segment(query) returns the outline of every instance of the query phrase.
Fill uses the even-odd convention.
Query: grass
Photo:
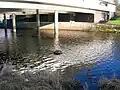
[[[120,16],[117,16],[113,18],[107,23],[112,24],[120,24]]]
[[[120,79],[115,78],[117,77],[110,78],[112,79],[107,79],[107,78],[103,76],[99,81],[100,86],[99,84],[100,90],[120,90]]]
[[[79,81],[71,79],[62,78],[62,77],[59,71],[53,72],[52,73],[45,71],[39,71],[35,73],[30,72],[28,71],[22,74],[21,74],[18,72],[6,72],[8,71],[4,68],[5,73],[4,71],[4,73],[0,75],[0,90],[80,90],[84,87],[81,86]],[[11,67],[10,65],[9,67]],[[1,74],[1,70],[0,72]]]

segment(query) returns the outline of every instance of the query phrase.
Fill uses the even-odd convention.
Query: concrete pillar
[[[14,14],[12,14],[12,22],[13,32],[16,32],[16,15]]]
[[[4,15],[4,22],[2,23],[4,23],[5,35],[6,37],[7,35],[7,20],[5,12]]]
[[[36,16],[37,26],[38,31],[40,28],[40,19],[39,10],[37,8],[36,12]]]
[[[94,23],[98,23],[103,19],[102,12],[100,11],[95,11],[94,14]]]
[[[58,34],[58,23],[59,25],[58,20],[58,11],[55,11],[55,15],[53,16],[55,16],[54,29],[54,34]]]
[[[59,41],[59,35],[58,34],[54,34],[54,49],[57,50],[61,50],[60,44]]]

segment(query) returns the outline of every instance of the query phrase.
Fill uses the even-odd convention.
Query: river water
[[[6,62],[6,68],[8,65],[8,68],[0,73],[1,76],[4,76],[4,73],[8,72],[15,71],[19,72],[19,74],[22,74],[28,71],[32,72],[33,73],[44,71],[48,73],[60,72],[53,78],[55,78],[59,76],[66,80],[66,79],[79,80],[81,84],[87,88],[89,90],[98,90],[99,85],[99,81],[102,75],[103,76],[109,78],[113,78],[111,77],[115,76],[120,79],[120,66],[119,68],[120,62],[120,34],[118,33],[95,32],[72,31],[62,31],[62,29],[59,33],[59,38],[58,36],[54,36],[53,31],[49,30],[41,30],[40,35],[41,36],[36,36],[39,34],[34,30],[19,30],[18,29],[16,33],[11,33],[11,29],[7,30],[7,36],[5,36],[4,31],[2,28],[0,31],[0,56],[1,62],[0,60],[1,65],[5,64]],[[54,50],[61,50],[63,54],[59,55],[54,55]]]

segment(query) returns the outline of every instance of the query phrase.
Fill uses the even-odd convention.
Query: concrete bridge
[[[55,23],[54,25],[55,29],[55,33],[58,33],[58,17],[59,13],[67,13],[71,12],[75,14],[72,15],[75,16],[77,12],[78,13],[76,17],[78,20],[82,15],[82,19],[84,16],[84,19],[88,18],[88,20],[91,16],[87,14],[92,14],[92,18],[94,23],[97,23],[102,20],[102,21],[106,21],[112,17],[113,17],[116,10],[115,0],[0,0],[0,13],[3,14],[4,12],[4,18],[5,24],[7,23],[6,20],[6,15],[8,15],[12,14],[12,15],[13,25],[14,31],[16,31],[15,29],[16,25],[15,20],[15,15],[18,14],[23,14],[23,11],[26,14],[31,12],[36,14],[37,20],[37,26],[39,29],[40,25],[40,17],[41,11],[47,12],[49,11],[54,12],[54,17]],[[15,13],[13,14],[11,13]]]

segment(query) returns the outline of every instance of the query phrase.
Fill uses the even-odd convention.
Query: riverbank
[[[100,80],[100,90],[120,90],[120,79],[115,78],[111,79],[104,78],[103,80]]]
[[[95,30],[99,31],[112,32],[120,33],[120,25],[116,24],[117,25],[113,24],[96,24],[95,26]]]
[[[8,64],[5,64],[0,72],[0,90],[83,90],[83,86],[81,86],[80,81],[75,80],[71,79],[62,79],[62,77],[60,77],[59,72],[52,72],[52,73],[45,71],[38,71],[34,73],[28,70],[26,72],[22,73],[19,72],[21,71],[14,71],[10,70],[13,68],[11,68],[12,66]],[[10,68],[9,72],[8,72],[7,68]],[[3,70],[4,68],[4,72],[2,72]]]
[[[120,16],[117,16],[113,18],[109,21],[107,22],[110,24],[114,24],[119,25],[120,23]]]

